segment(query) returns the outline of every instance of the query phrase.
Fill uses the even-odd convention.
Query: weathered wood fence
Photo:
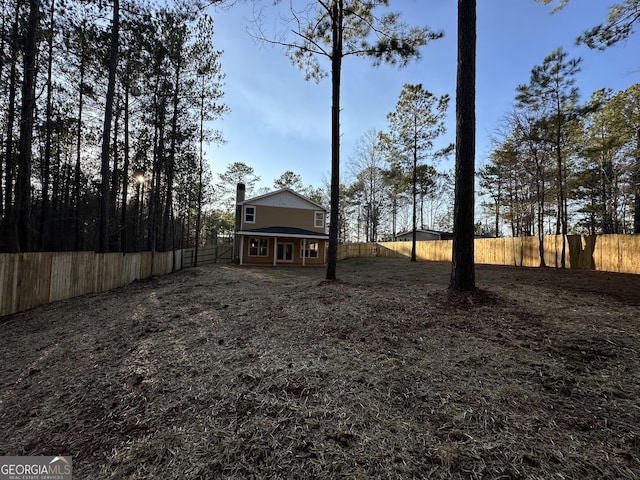
[[[153,275],[163,275],[192,266],[194,262],[194,248],[167,252],[108,253],[102,254],[91,252],[50,252],[40,253],[0,254],[0,316],[22,311],[44,304],[85,294],[101,292],[126,285],[136,280],[147,278]],[[198,265],[231,259],[231,246],[214,247],[200,247],[198,254]]]
[[[51,302],[89,293],[96,293],[119,287],[138,279],[148,278],[152,275],[163,275],[182,268],[182,251],[168,252],[110,253],[102,254],[91,252],[55,252],[8,254],[0,254],[0,316],[21,311]]]
[[[96,293],[119,287],[138,279],[167,274],[193,265],[194,248],[170,252],[115,253],[71,252],[0,254],[0,317],[51,302],[89,293]],[[598,235],[594,236],[568,236],[564,238],[567,268],[640,274],[640,235]],[[516,238],[475,239],[475,263],[535,267],[540,265],[538,237],[520,237]],[[363,257],[410,257],[412,242],[347,243],[338,247],[338,258]],[[451,261],[452,240],[416,242],[416,259],[423,261]],[[198,265],[231,260],[231,246],[200,247]],[[559,267],[563,236],[546,236],[544,240],[544,254],[546,266]]]
[[[569,235],[564,238],[566,254],[565,259],[565,268],[595,270],[626,273],[640,274],[640,235],[599,235],[591,236]],[[517,237],[515,238],[490,238],[476,239],[474,245],[474,258],[476,264],[510,265],[528,267],[540,267],[539,241],[537,237]],[[379,242],[377,243],[358,243],[341,245],[338,250],[338,259],[354,257],[411,257],[411,242]],[[416,259],[423,261],[451,261],[452,240],[422,241],[416,243]],[[544,257],[546,266],[557,267],[561,266],[562,236],[545,236],[543,240],[544,244]]]
[[[215,245],[211,246],[198,247],[197,257],[198,255],[197,265],[201,266],[213,263],[224,262],[228,262],[232,260],[232,255],[233,245]],[[194,267],[196,252],[194,248],[183,249],[183,268]]]

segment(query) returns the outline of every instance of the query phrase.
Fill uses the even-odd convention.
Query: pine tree
[[[294,31],[295,39],[291,41],[275,41],[266,37],[262,31],[257,36],[263,40],[287,47],[292,63],[305,71],[307,79],[319,80],[327,73],[321,69],[318,57],[324,57],[330,60],[332,91],[331,124],[331,206],[329,232],[329,246],[326,279],[336,280],[337,256],[340,202],[340,90],[343,58],[350,56],[370,58],[375,66],[384,62],[404,66],[412,59],[419,57],[419,48],[425,45],[428,41],[442,37],[442,33],[423,28],[407,28],[394,13],[378,16],[374,12],[377,7],[388,7],[389,0],[317,0],[309,2],[296,11],[291,3],[291,21],[298,24]]]
[[[471,291],[475,289],[474,242],[475,224],[474,220],[475,142],[475,91],[476,69],[476,0],[458,0],[458,43],[456,94],[456,122],[454,220],[454,231],[452,253],[452,269],[449,288],[460,291]]]
[[[113,213],[110,208],[110,172],[109,165],[111,132],[115,91],[116,73],[118,56],[120,21],[120,13],[119,0],[113,0],[113,4],[111,24],[110,47],[108,66],[108,82],[105,106],[102,139],[101,162],[100,214],[98,241],[98,251],[103,253],[109,251],[109,221]]]
[[[29,17],[25,36],[24,57],[24,66],[22,86],[22,98],[20,119],[20,129],[18,155],[18,167],[17,171],[15,209],[16,214],[15,221],[18,251],[27,252],[31,250],[32,236],[31,174],[32,170],[32,143],[34,123],[35,93],[36,61],[38,46],[40,4],[40,0],[29,0]]]
[[[421,84],[415,85],[405,84],[400,94],[395,110],[387,115],[390,131],[386,136],[386,141],[392,144],[402,158],[406,158],[410,164],[412,195],[412,227],[413,231],[412,240],[411,261],[416,262],[417,199],[418,195],[418,171],[419,163],[428,157],[434,159],[447,154],[452,150],[452,145],[433,153],[434,141],[446,132],[444,122],[450,97],[446,94],[439,97],[424,89]]]
[[[516,98],[521,106],[527,106],[541,113],[545,116],[549,131],[548,138],[553,146],[556,164],[557,208],[557,227],[556,234],[560,234],[565,238],[568,232],[568,216],[566,204],[567,184],[566,155],[564,149],[570,122],[574,120],[579,112],[577,104],[579,96],[578,90],[575,86],[575,76],[580,70],[581,59],[568,59],[567,54],[562,48],[558,48],[545,57],[541,65],[535,66],[532,70],[529,84],[518,86],[518,94]],[[566,267],[566,244],[563,240],[560,262],[561,269]]]

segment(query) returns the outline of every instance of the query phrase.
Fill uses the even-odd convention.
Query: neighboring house
[[[325,265],[328,236],[326,232],[327,209],[288,188],[283,189],[245,200],[245,186],[238,183],[236,206],[234,252],[234,259],[242,265]]]
[[[453,238],[453,233],[424,229],[416,229],[416,240],[419,241],[442,240],[449,240]],[[396,241],[412,241],[413,230],[407,232],[403,232],[396,235]]]

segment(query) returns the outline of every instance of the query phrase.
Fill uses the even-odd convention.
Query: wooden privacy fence
[[[564,237],[565,247],[565,264],[566,268],[640,274],[640,235],[599,235],[589,236],[571,235]],[[510,265],[528,267],[539,267],[540,263],[539,239],[535,237],[516,237],[512,238],[490,238],[476,239],[474,243],[474,258],[476,264]],[[380,242],[376,243],[360,243],[339,245],[338,258],[343,259],[353,257],[411,257],[411,242]],[[451,261],[452,240],[440,240],[438,241],[421,241],[416,243],[416,259],[423,261]],[[544,246],[543,252],[546,266],[553,267],[561,267],[562,236],[545,236],[543,240]]]
[[[0,316],[21,311],[51,302],[89,293],[96,293],[119,287],[138,279],[148,278],[152,275],[164,275],[180,269],[182,265],[182,250],[166,252],[111,253],[101,254],[90,252],[52,252],[38,253],[0,254]]]
[[[197,265],[201,266],[213,263],[217,263],[221,261],[228,262],[232,260],[232,255],[233,245],[215,245],[211,246],[198,247],[198,258]],[[196,255],[195,248],[183,249],[183,268],[194,267],[195,255]]]

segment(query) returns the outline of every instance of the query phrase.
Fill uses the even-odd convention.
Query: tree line
[[[485,212],[492,220],[491,224],[476,223],[476,234],[540,236],[565,233],[636,233],[639,211],[637,207],[640,85],[635,85],[615,94],[609,90],[597,90],[585,104],[579,103],[579,92],[574,88],[575,76],[579,73],[580,59],[568,59],[562,48],[551,53],[541,65],[533,68],[530,84],[517,86],[514,110],[507,117],[500,136],[495,138],[495,147],[487,163],[477,171]],[[339,242],[391,240],[399,232],[422,228],[452,230],[453,173],[436,171],[437,160],[451,154],[452,144],[433,152],[433,141],[445,133],[442,118],[447,109],[448,96],[436,97],[419,85],[405,85],[399,97],[396,111],[389,113],[389,132],[367,131],[358,141],[347,163],[347,181],[340,184]],[[326,186],[319,201],[328,204]],[[301,183],[286,185],[307,192]],[[425,129],[421,134],[414,129],[419,125]]]
[[[221,54],[213,45],[213,21],[200,2],[177,1],[167,6],[145,1],[57,0],[7,0],[0,9],[0,252],[86,250],[109,251],[163,250],[196,243],[203,229],[202,206],[211,194],[211,174],[204,156],[203,145],[220,140],[219,134],[206,126],[228,110],[222,102],[222,73],[219,59]]]
[[[593,92],[587,102],[581,103],[575,80],[580,71],[580,58],[571,59],[562,49],[556,49],[532,69],[529,83],[518,87],[513,110],[505,118],[501,133],[495,139],[495,146],[487,162],[478,172],[479,182],[485,196],[484,209],[493,219],[493,234],[497,236],[508,233],[514,236],[539,236],[540,248],[544,249],[544,235],[575,233],[597,234],[640,233],[640,84],[635,84],[620,92],[604,89]],[[562,254],[561,265],[566,260]]]
[[[205,125],[224,114],[220,53],[212,45],[213,23],[205,8],[223,0],[196,1],[176,0],[165,7],[141,0],[6,0],[0,9],[0,251],[67,250],[128,251],[178,248],[201,244],[205,235],[229,230],[229,212],[223,208],[203,215],[203,205],[213,200],[213,178],[204,157],[204,144],[222,140]],[[412,230],[424,225],[424,202],[446,176],[435,171],[435,160],[454,151],[452,146],[434,152],[434,140],[444,132],[441,117],[448,105],[448,95],[438,98],[418,85],[404,85],[395,111],[388,114],[389,130],[364,138],[352,162],[354,181],[350,186],[340,182],[340,80],[342,60],[352,56],[369,58],[374,66],[387,63],[403,66],[420,56],[420,48],[444,34],[425,27],[409,27],[394,13],[375,13],[390,2],[359,0],[308,1],[301,11],[290,3],[292,37],[267,38],[258,28],[255,37],[284,46],[293,64],[315,81],[330,74],[332,85],[332,148],[328,203],[331,209],[327,279],[334,279],[337,242],[347,238],[349,217],[359,238],[361,229],[366,240],[377,240],[384,214],[392,225],[382,234],[395,234],[399,211],[409,203]],[[566,235],[578,211],[585,215],[580,225],[593,231],[630,231],[629,212],[633,210],[633,231],[637,231],[638,204],[637,147],[621,132],[605,134],[603,129],[617,127],[611,113],[620,102],[619,94],[603,91],[580,107],[573,83],[581,61],[568,59],[560,48],[532,70],[531,83],[519,87],[512,121],[481,174],[481,186],[492,200],[484,205],[495,217],[495,235],[506,221],[514,234],[543,234],[545,227]],[[474,185],[475,0],[458,0],[458,74],[456,114],[456,160],[454,206],[450,222],[454,229],[454,247],[464,244],[463,264],[472,256]],[[604,48],[628,37],[638,19],[639,0],[613,6],[606,23],[584,33],[580,40],[593,48]],[[235,186],[233,166],[219,175],[218,200]],[[280,185],[296,180],[294,172],[284,172]],[[317,58],[329,59],[327,71]]]

